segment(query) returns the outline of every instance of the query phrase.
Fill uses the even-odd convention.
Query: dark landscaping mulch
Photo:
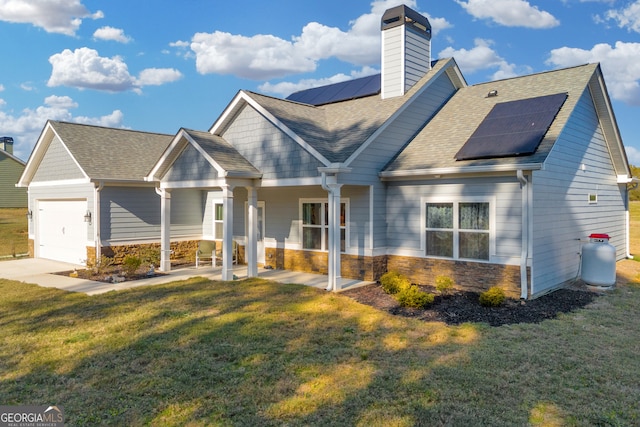
[[[593,301],[598,294],[588,291],[569,289],[560,289],[532,300],[522,301],[511,299],[507,299],[501,307],[485,307],[479,304],[479,294],[474,292],[456,291],[448,296],[441,296],[431,287],[421,286],[422,290],[436,294],[434,303],[424,309],[415,309],[401,307],[393,296],[386,294],[378,283],[344,291],[343,294],[359,302],[390,313],[396,315],[415,318],[426,321],[441,321],[452,325],[456,325],[468,322],[486,323],[493,326],[522,323],[538,323],[546,319],[553,319],[560,313],[565,313],[584,307]]]

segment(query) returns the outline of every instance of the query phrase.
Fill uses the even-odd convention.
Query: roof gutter
[[[435,168],[411,170],[385,171],[379,173],[380,178],[384,181],[423,178],[439,178],[443,175],[451,175],[481,173],[487,173],[510,172],[526,170],[539,170],[543,169],[543,163],[532,163],[530,164],[517,164],[495,165],[467,166]]]

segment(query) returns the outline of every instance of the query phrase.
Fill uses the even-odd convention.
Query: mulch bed
[[[434,303],[424,309],[415,309],[401,307],[393,296],[386,294],[378,283],[357,288],[343,291],[342,294],[362,303],[395,315],[414,318],[426,321],[440,321],[452,325],[457,325],[467,322],[487,323],[492,326],[498,326],[521,323],[538,323],[546,319],[553,319],[560,313],[566,313],[584,307],[590,303],[597,297],[597,293],[587,291],[570,289],[560,289],[532,300],[522,301],[508,298],[501,307],[485,307],[479,304],[479,294],[474,292],[456,291],[448,296],[439,296],[433,288],[426,286],[420,286],[421,290],[436,294]]]

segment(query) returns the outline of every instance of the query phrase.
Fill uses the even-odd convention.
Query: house
[[[482,289],[499,284],[513,297],[532,298],[561,286],[579,275],[581,244],[592,232],[609,233],[619,260],[628,256],[628,192],[632,177],[599,64],[593,64],[468,86],[453,58],[431,60],[431,26],[426,18],[403,5],[386,11],[381,21],[382,61],[381,74],[291,94],[286,100],[240,90],[208,131],[182,129],[170,136],[48,121],[19,182],[29,189],[29,205],[34,214],[29,230],[33,256],[77,262],[104,254],[124,254],[134,245],[160,245],[162,270],[171,270],[171,259],[192,250],[199,240],[217,240],[223,247],[222,279],[233,278],[231,251],[234,240],[239,245],[248,276],[257,276],[258,265],[328,274],[328,289],[336,290],[340,276],[373,281],[389,269],[404,273],[417,283],[430,283],[439,275],[449,275],[460,287]],[[79,235],[61,247],[63,238],[48,235],[49,230],[68,230],[64,218],[72,218]]]
[[[23,208],[27,206],[27,194],[26,189],[15,187],[25,167],[25,162],[13,155],[13,138],[9,137],[0,137],[0,208]]]

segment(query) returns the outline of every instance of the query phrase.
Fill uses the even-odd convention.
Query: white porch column
[[[258,224],[257,188],[253,187],[247,187],[248,195],[248,215],[247,240],[245,250],[247,265],[247,277],[258,277],[257,260],[257,246]]]
[[[156,191],[161,197],[161,243],[160,264],[159,269],[162,271],[167,272],[171,270],[170,254],[171,254],[170,246],[171,204],[171,194],[169,190],[165,189],[156,189]]]
[[[329,230],[329,235],[334,237],[331,240],[332,245],[329,250],[329,255],[332,260],[333,274],[330,276],[332,281],[331,285],[334,291],[340,290],[341,268],[341,230],[340,226],[341,198],[341,190],[342,184],[331,184],[330,186],[332,190],[329,195],[332,200],[328,207],[333,211],[330,215]]]
[[[328,225],[328,285],[326,289],[335,291],[339,290],[339,284],[341,277],[341,237],[340,232],[341,188],[343,184],[338,184],[338,175],[341,173],[349,173],[352,169],[339,164],[332,164],[328,167],[319,167],[318,170],[321,174],[322,178],[322,188],[328,192],[328,208],[329,212]]]
[[[222,272],[222,280],[227,281],[233,280],[233,256],[232,252],[233,248],[233,209],[234,205],[233,200],[233,187],[227,184],[222,186],[223,198],[223,249]]]

